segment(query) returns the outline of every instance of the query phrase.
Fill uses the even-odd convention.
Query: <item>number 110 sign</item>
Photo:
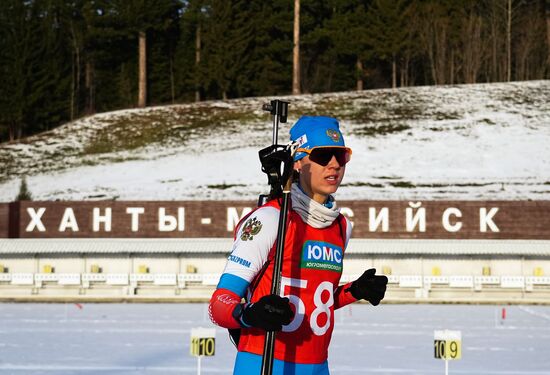
[[[461,331],[441,330],[435,330],[434,333],[434,357],[439,359],[448,360],[456,360],[461,359]]]
[[[190,354],[194,356],[213,356],[215,353],[215,329],[201,328],[193,328],[191,331],[191,335]]]

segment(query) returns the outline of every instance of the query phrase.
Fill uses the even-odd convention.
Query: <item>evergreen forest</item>
[[[11,141],[51,129],[69,121],[96,113],[126,108],[244,97],[330,92],[424,85],[439,85],[548,79],[550,75],[550,0],[163,0],[2,0],[0,15],[0,142]],[[293,52],[299,57],[298,69],[293,68]],[[295,34],[295,19],[299,27],[299,40]],[[298,81],[297,92],[293,86],[293,74]]]

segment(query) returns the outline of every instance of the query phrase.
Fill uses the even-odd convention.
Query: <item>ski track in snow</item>
[[[19,304],[5,303],[0,305],[0,374],[129,374],[152,375],[167,373],[196,373],[196,358],[189,356],[190,330],[197,327],[214,327],[206,318],[207,304],[82,304],[82,310],[68,304]],[[550,326],[539,316],[550,316],[550,306],[509,306],[506,322],[502,325],[495,325],[494,317],[500,306],[434,305],[382,305],[375,307],[365,304],[354,304],[335,312],[335,328],[329,354],[330,374],[441,374],[444,368],[443,361],[433,359],[433,331],[441,329],[461,330],[462,334],[462,359],[449,364],[451,374],[507,375],[518,374],[532,375],[547,374],[550,367],[547,348],[550,344]],[[202,374],[231,374],[236,351],[230,342],[226,330],[216,327],[216,355],[202,359]]]

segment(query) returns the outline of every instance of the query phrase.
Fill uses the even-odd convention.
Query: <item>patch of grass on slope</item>
[[[191,135],[198,130],[212,135],[221,128],[233,127],[237,123],[244,123],[259,119],[252,113],[239,111],[229,108],[189,107],[175,107],[170,111],[153,111],[142,113],[136,113],[126,116],[112,119],[110,125],[101,129],[92,137],[92,141],[84,147],[83,154],[99,154],[113,152],[133,150],[153,144],[185,144]]]

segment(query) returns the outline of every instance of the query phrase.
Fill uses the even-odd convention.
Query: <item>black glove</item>
[[[246,325],[261,328],[267,331],[281,331],[283,325],[288,325],[291,321],[294,315],[287,297],[283,298],[274,294],[263,296],[256,302],[244,306],[242,313],[242,320]]]
[[[366,271],[356,280],[352,283],[350,287],[345,290],[345,292],[349,291],[355,299],[364,299],[370,302],[373,306],[377,306],[384,297],[388,280],[388,279],[385,275],[379,276],[375,275],[376,269],[373,268]]]

